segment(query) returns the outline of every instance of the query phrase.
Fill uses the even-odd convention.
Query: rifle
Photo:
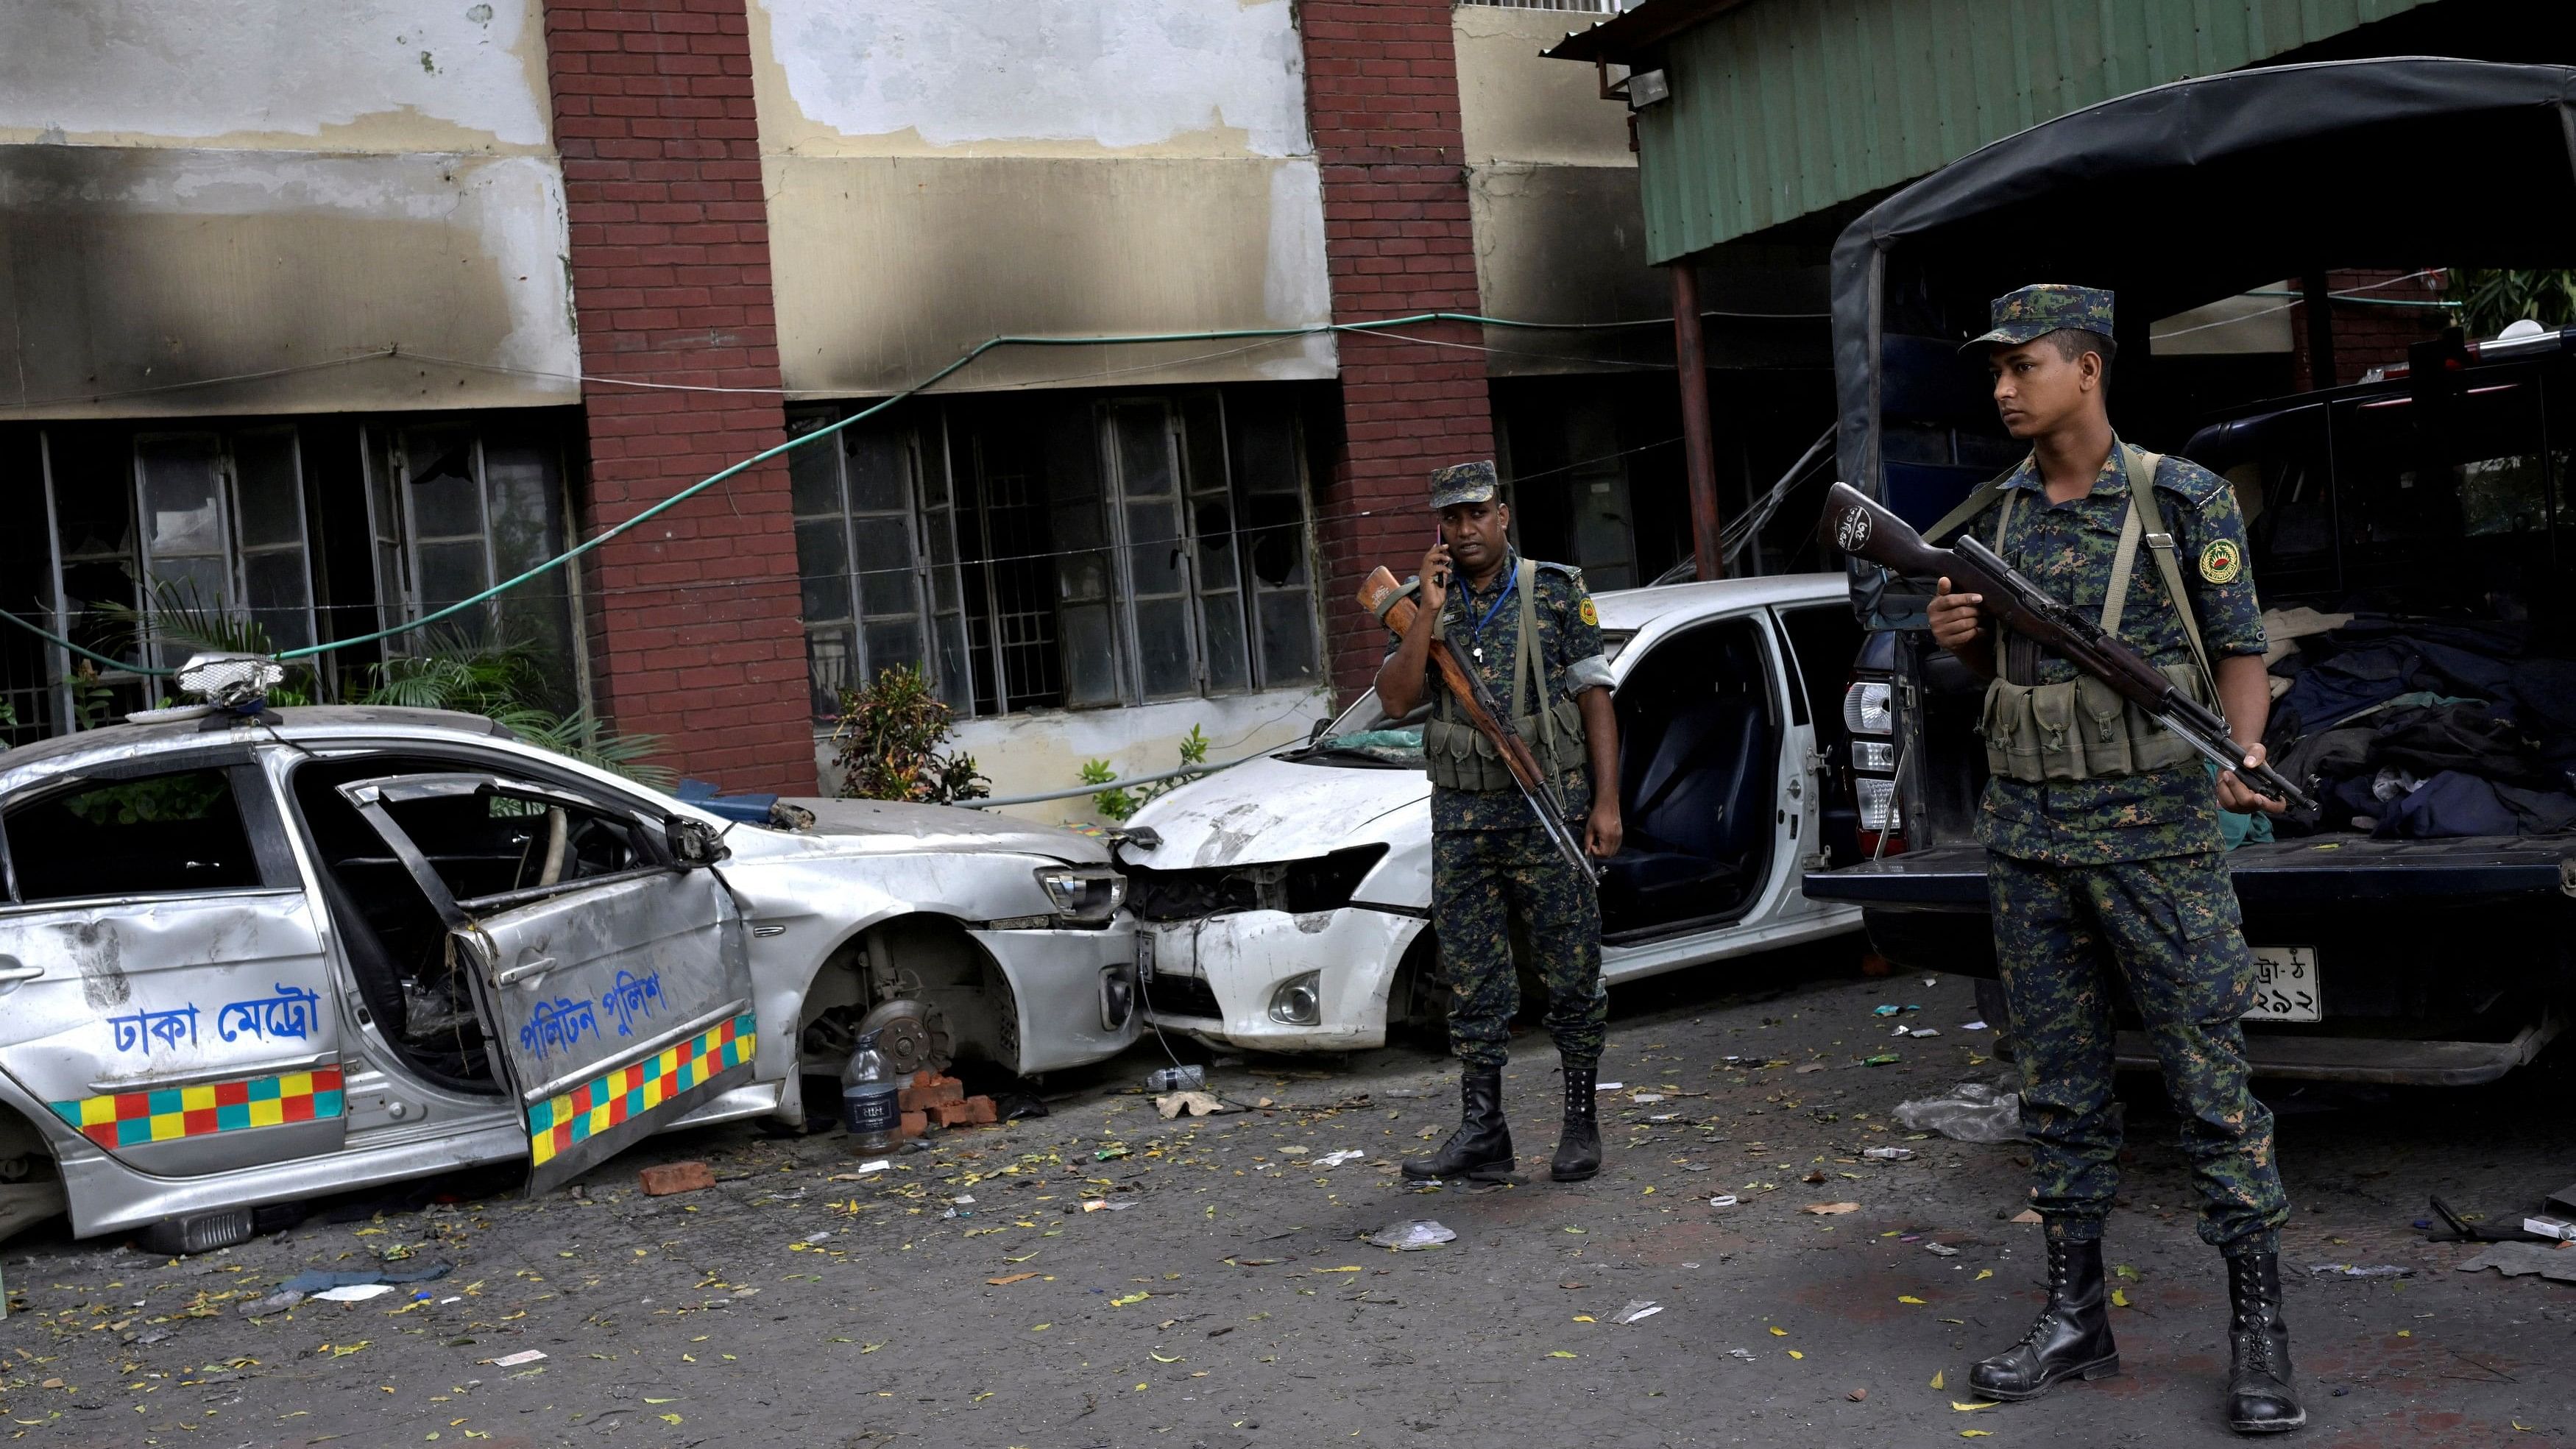
[[[1818,537],[1826,544],[1912,579],[1951,578],[1954,591],[1982,594],[1984,608],[2020,634],[2050,648],[2078,668],[2106,682],[2223,770],[2233,771],[2255,792],[2313,811],[2317,802],[2268,765],[2248,770],[2222,716],[2185,694],[2133,647],[2046,593],[1972,536],[1962,535],[1953,549],[1933,548],[1908,524],[1845,483],[1835,483],[1830,490]]]
[[[1462,666],[1448,640],[1435,638],[1430,645],[1430,661],[1465,712],[1470,724],[1494,743],[1508,772],[1553,844],[1588,880],[1598,882],[1600,872],[1554,803],[1551,786],[1532,753],[1478,674]],[[1364,580],[1357,598],[1376,614],[1380,603],[1400,586],[1390,571],[1380,565]],[[1400,636],[1408,631],[1419,610],[1413,599],[1398,599],[1382,616],[1386,625]]]

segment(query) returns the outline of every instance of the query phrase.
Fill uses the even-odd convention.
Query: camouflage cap
[[[1431,475],[1431,508],[1436,511],[1459,504],[1492,500],[1497,496],[1498,480],[1495,464],[1490,460],[1478,460],[1437,469]]]
[[[2062,284],[2032,284],[1995,298],[1991,305],[1991,330],[1963,344],[1963,350],[2000,344],[2017,345],[2059,330],[2091,331],[2107,337],[2113,335],[2114,294],[2109,290]]]

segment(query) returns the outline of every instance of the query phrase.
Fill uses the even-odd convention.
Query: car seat
[[[1624,848],[1606,863],[1602,891],[1607,930],[1719,915],[1741,902],[1757,858],[1769,841],[1769,764],[1774,754],[1768,710],[1754,695],[1735,693],[1704,697],[1664,717],[1661,728],[1623,748]]]

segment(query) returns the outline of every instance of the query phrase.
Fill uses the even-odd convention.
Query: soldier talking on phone
[[[1990,684],[1982,718],[1990,772],[1977,829],[1987,848],[1996,953],[2021,1071],[2023,1128],[2032,1142],[2033,1200],[2046,1225],[2048,1303],[2021,1342],[1971,1367],[1971,1386],[1991,1399],[2034,1399],[2063,1379],[2116,1374],[2100,1240],[2116,1191],[2122,1133],[2113,1098],[2115,974],[2153,1042],[2203,1201],[2200,1235],[2224,1255],[2233,1312],[2226,1417],[2239,1433],[2291,1430],[2305,1421],[2294,1392],[2277,1262],[2278,1230],[2290,1215],[2275,1162],[2272,1113],[2251,1095],[2240,1017],[2251,1004],[2255,972],[2222,848],[2217,811],[2281,810],[2228,771],[2216,772],[2136,705],[2033,641],[1991,626],[1977,594],[1954,593],[1946,577],[1929,609],[1932,637]],[[2114,353],[2112,293],[2084,287],[2036,284],[1995,299],[1991,330],[1967,345],[1985,353],[2003,426],[2034,449],[2018,468],[1982,488],[1926,537],[1944,536],[1960,525],[2049,594],[2101,619],[2188,694],[2222,714],[2248,769],[2261,765],[2268,704],[2264,632],[2247,561],[2242,517],[2229,484],[2199,466],[2122,444],[2108,423],[2104,393]]]
[[[1546,1023],[1560,1054],[1565,1095],[1563,1131],[1550,1171],[1557,1182],[1590,1179],[1602,1162],[1593,1098],[1607,1022],[1594,880],[1555,846],[1489,738],[1473,727],[1429,661],[1433,639],[1447,639],[1460,667],[1479,676],[1538,760],[1553,808],[1578,827],[1589,856],[1606,859],[1621,845],[1616,728],[1597,614],[1576,567],[1522,559],[1507,540],[1511,509],[1498,498],[1494,464],[1478,460],[1434,472],[1430,503],[1438,518],[1439,539],[1424,556],[1417,584],[1421,606],[1376,675],[1380,706],[1399,719],[1428,699],[1433,706],[1424,733],[1434,836],[1432,924],[1451,987],[1449,1027],[1453,1049],[1462,1061],[1462,1124],[1434,1155],[1402,1164],[1412,1177],[1494,1176],[1511,1170],[1515,1157],[1501,1102],[1501,1073],[1518,996],[1508,925],[1517,913],[1550,1000]]]

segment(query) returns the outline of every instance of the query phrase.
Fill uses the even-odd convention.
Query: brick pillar
[[[2446,297],[2428,278],[2411,275],[2411,268],[2332,270],[2325,275],[2329,291],[2352,294],[2335,300],[2331,310],[2334,358],[2338,382],[2347,385],[2358,381],[2369,369],[2407,361],[2407,348],[2414,342],[2429,340],[2458,320],[2454,310],[2425,306],[2391,307],[2356,299],[2365,298],[2427,302]],[[2308,347],[2308,307],[2304,301],[2290,303],[2290,321],[2293,340],[2293,387],[2303,392],[2312,386]]]
[[[1461,129],[1450,0],[1305,0],[1299,10],[1311,132],[1320,169],[1334,321],[1349,322],[1424,311],[1480,311]],[[1346,695],[1367,685],[1382,659],[1384,634],[1354,602],[1359,579],[1380,562],[1405,576],[1434,538],[1427,501],[1428,473],[1439,465],[1493,456],[1493,429],[1482,353],[1389,337],[1344,333],[1338,339],[1345,436],[1331,463],[1320,536],[1332,677]],[[1412,334],[1447,342],[1482,343],[1480,327],[1446,324]]]
[[[780,378],[744,0],[545,0],[548,70],[566,189],[572,281],[585,374],[700,386],[777,389]],[[778,461],[740,475],[594,552],[586,578],[591,667],[600,705],[620,730],[665,736],[664,764],[736,791],[815,792],[816,781],[787,470]],[[586,382],[588,531],[616,523],[786,436],[779,395],[643,389]]]

